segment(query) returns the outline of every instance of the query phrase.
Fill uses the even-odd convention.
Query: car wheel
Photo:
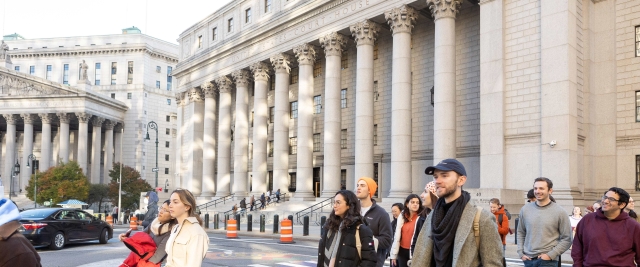
[[[108,236],[108,232],[106,228],[104,228],[101,233],[99,239],[99,243],[101,244],[105,244],[107,243],[109,239]]]
[[[65,244],[65,237],[63,233],[61,232],[57,232],[54,236],[49,246],[50,249],[59,250],[63,248]]]

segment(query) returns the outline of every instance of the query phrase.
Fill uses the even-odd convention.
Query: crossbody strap
[[[479,222],[482,209],[482,207],[476,205],[477,211],[474,218],[473,225],[474,232],[476,244],[479,249],[480,246],[480,233]]]
[[[361,259],[361,246],[362,248],[360,237],[359,231],[360,225],[358,225],[356,229],[356,248],[359,256]]]

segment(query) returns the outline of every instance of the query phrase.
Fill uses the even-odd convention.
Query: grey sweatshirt
[[[540,208],[534,201],[525,205],[521,210],[519,216],[519,223],[517,231],[518,235],[518,251],[519,257],[526,255],[530,257],[535,257],[541,254],[547,254],[552,260],[557,260],[560,255],[570,248],[571,244],[571,226],[567,212],[560,206],[554,202]]]

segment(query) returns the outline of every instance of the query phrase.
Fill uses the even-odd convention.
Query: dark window
[[[275,77],[276,76],[272,75],[270,77],[270,86],[269,90],[271,91],[275,90],[276,83],[275,81]]]
[[[290,77],[290,84],[294,84],[298,83],[299,77],[299,71],[297,67],[295,68],[291,68]]]
[[[20,72],[20,66],[15,66],[14,69],[16,72]]]
[[[346,149],[347,147],[347,129],[342,129],[341,132],[341,149]]]
[[[273,157],[273,140],[269,141],[268,142],[268,157]]]
[[[347,170],[345,169],[341,169],[341,175],[340,179],[341,183],[341,189],[344,188],[346,188],[346,180]]]
[[[373,145],[376,146],[377,146],[377,142],[378,138],[377,133],[377,129],[378,127],[376,123],[373,128]]]
[[[317,61],[314,65],[313,73],[313,77],[319,77],[321,75],[322,71],[322,64],[318,62]]]
[[[165,168],[165,170],[164,168],[165,174],[169,174],[169,168]]]
[[[202,48],[202,35],[199,35],[198,38],[198,48]]]
[[[170,135],[170,131],[171,132],[170,128],[166,128],[166,135]]]
[[[378,89],[378,81],[374,81],[373,88],[373,93],[374,101],[378,101],[379,94]]]
[[[640,25],[635,27],[635,43],[636,57],[640,57]]]
[[[252,8],[249,8],[245,10],[245,23],[250,23],[251,21],[252,14],[251,9]]]
[[[165,154],[165,161],[169,161],[169,155],[167,154]]]
[[[115,93],[111,93],[111,98],[114,99],[115,99]]]
[[[232,32],[234,28],[233,22],[233,18],[229,19],[228,20],[228,32]]]
[[[636,91],[636,122],[640,122],[640,91]]]
[[[289,189],[288,187],[289,192],[295,192],[296,190],[296,174],[294,171],[293,173],[289,173],[290,182],[289,185]]]
[[[342,89],[341,92],[341,108],[347,108],[347,89]]]
[[[132,84],[133,80],[133,70],[134,72],[133,65],[133,61],[128,61],[128,67],[127,80],[127,84]]]
[[[347,69],[348,67],[348,53],[347,51],[343,51],[341,58],[341,69]]]
[[[297,153],[297,137],[292,137],[290,138],[289,147],[289,154],[292,155],[296,155]]]
[[[292,102],[290,102],[290,118],[293,119],[297,119],[298,117],[298,102],[296,101]]]
[[[127,93],[127,99],[132,99],[132,93]]]
[[[321,137],[319,133],[315,133],[317,134],[313,134],[313,152],[319,152],[321,149]]]
[[[373,54],[374,60],[378,59],[379,50],[378,45],[378,43],[375,43],[374,46]]]
[[[212,40],[215,41],[216,41],[218,33],[217,27],[216,27],[212,29]]]
[[[166,118],[166,122],[170,122],[171,120],[171,116],[167,115]]]
[[[168,148],[170,147],[170,142],[169,141],[165,141],[165,147]]]
[[[319,94],[318,96],[314,96],[313,101],[314,99],[314,114],[320,114],[322,110],[322,98]]]
[[[274,123],[274,113],[275,107],[269,107],[269,121],[270,123]]]

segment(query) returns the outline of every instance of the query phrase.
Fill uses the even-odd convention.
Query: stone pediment
[[[41,78],[10,70],[6,68],[0,67],[0,97],[32,96],[72,95],[78,95],[77,89],[76,89],[57,83],[46,80]]]

